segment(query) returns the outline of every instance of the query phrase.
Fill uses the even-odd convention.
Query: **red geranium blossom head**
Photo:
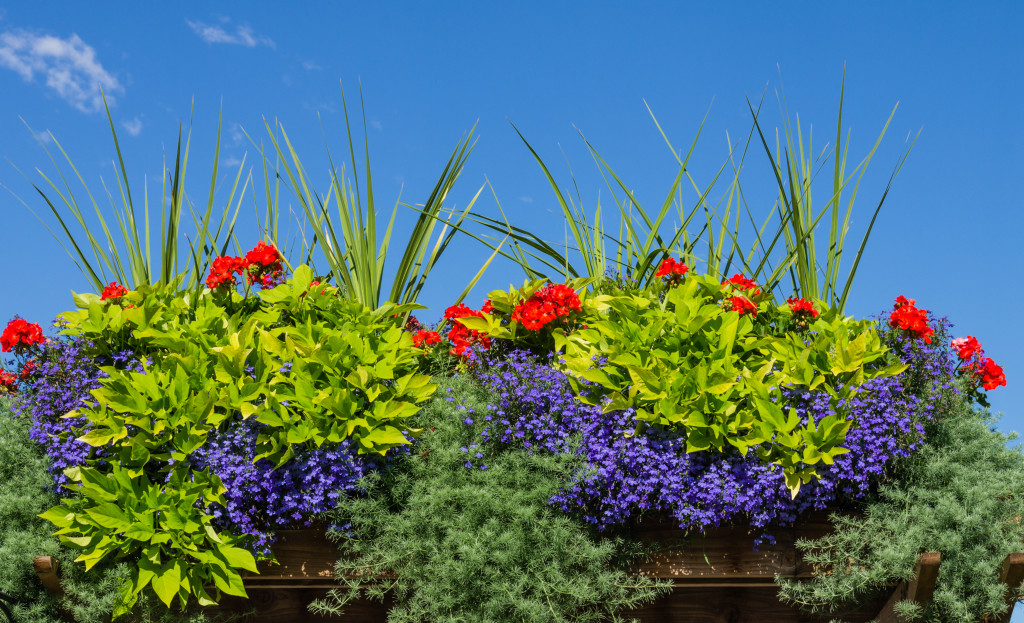
[[[967,336],[963,338],[958,338],[951,340],[951,346],[957,353],[959,359],[966,361],[971,359],[976,355],[984,354],[980,343],[974,336]]]
[[[482,312],[470,308],[463,303],[446,309],[444,318],[451,321],[447,337],[453,346],[450,350],[450,354],[462,357],[467,357],[472,354],[474,347],[478,346],[485,350],[490,348],[490,337],[474,330],[469,329],[457,321],[458,318],[469,317],[482,317]]]
[[[20,353],[34,345],[45,342],[40,325],[28,322],[21,318],[16,318],[9,323],[0,336],[0,351],[5,352],[9,352],[13,350]]]
[[[682,262],[678,262],[670,257],[666,257],[660,265],[654,277],[662,277],[664,282],[669,285],[676,285],[682,282],[684,275],[688,272],[689,268]]]
[[[16,393],[16,383],[17,379],[14,374],[1,370],[0,371],[0,395]]]
[[[283,275],[282,255],[275,245],[267,245],[263,241],[259,241],[256,247],[245,254],[244,265],[248,284],[259,283],[265,289],[276,285],[280,282]]]
[[[761,291],[755,281],[746,277],[739,272],[726,280],[722,282],[722,286],[731,285],[741,290],[748,291],[750,295],[756,296],[761,293]]]
[[[418,348],[425,346],[430,346],[441,342],[441,338],[440,334],[434,331],[426,330],[417,330],[412,336],[414,346]]]
[[[207,288],[214,289],[223,286],[233,286],[237,283],[234,273],[242,273],[245,268],[245,260],[239,257],[227,256],[217,257],[213,262],[210,273],[206,281]]]
[[[734,296],[729,299],[730,309],[737,312],[740,315],[750,314],[752,317],[756,317],[757,313],[757,306],[751,301],[745,297],[741,296]]]
[[[991,390],[1001,386],[1006,386],[1006,382],[1005,375],[1002,368],[989,358],[982,358],[975,370],[974,374],[986,390]]]
[[[524,301],[515,306],[511,316],[511,320],[520,324],[525,328],[532,331],[538,331],[552,322],[560,321],[563,326],[569,323],[575,314],[582,311],[582,304],[576,291],[568,285],[548,283]]]
[[[894,311],[890,314],[889,321],[890,326],[904,330],[913,337],[921,339],[926,343],[930,343],[934,330],[928,323],[927,311],[916,308],[916,301],[912,299],[907,299],[901,295],[897,299],[894,306]]]
[[[129,290],[124,286],[119,284],[116,281],[112,282],[104,288],[101,294],[101,301],[106,300],[115,300],[119,299],[128,293]]]

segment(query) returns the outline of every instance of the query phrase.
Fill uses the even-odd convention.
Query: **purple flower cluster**
[[[893,342],[894,354],[911,367],[900,376],[868,380],[848,403],[839,405],[853,422],[843,446],[850,451],[837,457],[833,465],[819,465],[819,479],[803,487],[795,500],[791,498],[780,470],[762,464],[753,452],[744,457],[735,451],[686,453],[684,442],[669,430],[654,426],[632,436],[638,423],[632,410],[604,414],[599,407],[586,406],[575,400],[565,376],[525,352],[513,352],[500,359],[485,359],[472,373],[493,396],[493,402],[479,429],[481,441],[463,449],[480,456],[482,446],[579,453],[588,467],[573,477],[551,501],[552,505],[577,514],[601,529],[620,524],[645,511],[664,512],[675,518],[683,529],[703,529],[743,519],[758,530],[793,522],[800,513],[811,508],[822,509],[840,500],[864,498],[880,480],[890,476],[896,459],[910,455],[924,441],[922,422],[933,416],[939,389],[948,389],[954,365],[947,350],[935,345],[900,343],[899,337],[883,330],[883,337]],[[812,417],[817,421],[833,412],[826,392],[790,392],[786,397],[802,418]],[[935,323],[940,341],[948,323]],[[467,467],[474,465],[470,455]]]
[[[95,457],[104,456],[103,449],[96,449],[76,439],[90,430],[86,417],[62,418],[66,413],[81,408],[92,400],[90,391],[100,387],[100,379],[107,375],[99,369],[101,365],[128,367],[137,365],[131,353],[126,351],[114,354],[105,361],[98,361],[91,355],[92,345],[82,337],[61,340],[50,340],[41,346],[32,375],[22,396],[15,408],[15,414],[31,416],[33,424],[30,433],[31,438],[42,447],[50,458],[50,471],[58,488],[66,484],[67,479],[63,472],[67,468],[83,465],[92,452]]]
[[[354,490],[357,481],[378,466],[364,455],[358,455],[356,448],[346,440],[334,446],[302,450],[280,468],[274,469],[274,463],[264,459],[254,462],[257,439],[262,426],[253,420],[238,419],[225,430],[211,432],[205,444],[191,456],[193,467],[199,470],[208,468],[221,479],[226,489],[226,507],[213,509],[213,514],[224,525],[230,525],[251,538],[250,544],[254,551],[266,553],[274,541],[273,532],[280,528],[299,525],[309,525],[316,514],[333,509],[341,492]]]

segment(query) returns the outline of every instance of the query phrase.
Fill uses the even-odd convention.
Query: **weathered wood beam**
[[[51,556],[35,556],[33,562],[35,571],[47,592],[56,597],[63,596],[64,592],[58,575],[59,565],[59,561]]]
[[[909,601],[927,607],[933,598],[941,560],[940,552],[927,552],[920,555],[914,573],[914,579],[909,582],[902,582],[898,585],[876,617],[878,623],[902,623],[895,613],[895,605],[902,601]]]
[[[1024,582],[1024,553],[1010,553],[1003,561],[1000,567],[999,576],[1000,582],[1009,586],[1011,590]],[[1011,596],[1007,596],[1006,603],[1009,607],[1002,615],[989,618],[990,623],[1009,623],[1013,612],[1015,601]]]

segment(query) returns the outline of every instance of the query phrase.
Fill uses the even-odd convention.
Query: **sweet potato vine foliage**
[[[139,566],[123,590],[127,597],[119,615],[143,589],[151,588],[164,603],[197,601],[201,605],[214,603],[220,593],[244,595],[239,570],[256,570],[246,536],[224,529],[212,509],[230,507],[222,479],[196,458],[216,432],[238,417],[259,423],[253,460],[265,459],[279,466],[312,449],[348,442],[361,453],[378,453],[407,444],[416,431],[405,423],[435,389],[427,377],[417,372],[417,348],[393,316],[405,315],[415,307],[386,305],[374,311],[334,296],[332,288],[311,287],[313,271],[300,265],[291,279],[254,297],[229,289],[221,279],[213,290],[180,291],[177,284],[140,288],[117,296],[75,295],[79,311],[63,314],[64,334],[86,338],[100,353],[130,349],[138,364],[130,367],[107,366],[91,401],[71,414],[88,419],[89,427],[79,439],[104,452],[67,471],[71,495],[43,516],[55,524],[63,542],[82,551],[78,559],[90,567],[107,557],[137,557]],[[267,278],[279,278],[276,249],[260,246],[249,260],[248,282],[265,284]]]

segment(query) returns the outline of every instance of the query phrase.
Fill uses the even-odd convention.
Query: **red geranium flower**
[[[890,314],[889,325],[906,331],[915,338],[923,339],[926,343],[930,343],[934,330],[928,325],[927,311],[916,308],[916,301],[912,299],[907,299],[901,295],[897,299],[894,305],[894,311]]]
[[[793,315],[808,315],[812,318],[816,317],[820,314],[814,307],[812,302],[803,298],[791,297],[786,300]]]
[[[0,395],[7,393],[16,393],[16,382],[17,380],[14,374],[8,373],[0,369]]]
[[[266,245],[263,241],[259,241],[256,247],[247,253],[244,260],[244,267],[246,271],[247,283],[251,284],[259,283],[263,289],[269,288],[277,285],[283,273],[282,255],[275,245]]]
[[[732,285],[741,290],[749,291],[751,295],[755,296],[761,293],[761,291],[755,281],[744,276],[739,272],[728,279],[722,282],[723,286],[728,285]]]
[[[26,381],[30,379],[34,373],[36,369],[38,364],[36,359],[30,359],[24,363],[20,371],[19,376],[20,380]]]
[[[0,336],[0,349],[4,352],[8,352],[12,350],[19,352],[30,347],[35,344],[43,343],[45,340],[42,333],[41,327],[35,323],[30,323],[20,318],[14,318],[7,326]]]
[[[951,340],[951,346],[957,353],[959,358],[964,361],[972,359],[976,355],[984,354],[980,343],[974,336],[968,336],[964,338],[958,338]]]
[[[412,334],[413,343],[415,347],[430,346],[441,342],[441,338],[440,334],[434,331],[426,330],[419,330]]]
[[[974,372],[975,376],[979,379],[986,390],[992,390],[999,386],[1006,386],[1006,382],[1005,375],[1002,368],[989,358],[982,358]]]
[[[755,304],[745,297],[741,296],[734,296],[729,299],[730,306],[731,311],[736,311],[740,315],[744,315],[749,313],[752,317],[756,317],[757,312],[757,308]]]
[[[535,293],[527,300],[517,305],[513,310],[511,320],[520,323],[525,329],[537,331],[553,321],[560,319],[569,320],[572,315],[582,311],[582,306],[578,295],[575,290],[565,284],[553,284],[549,283]]]
[[[655,274],[655,277],[662,277],[664,282],[669,285],[676,285],[682,282],[683,277],[689,269],[684,263],[675,261],[672,257],[666,257],[662,262]]]
[[[130,291],[124,286],[119,284],[115,281],[106,286],[103,290],[101,296],[101,301],[106,300],[114,300],[119,299],[128,293]]]
[[[485,349],[490,348],[490,337],[468,328],[455,320],[459,318],[472,316],[481,318],[482,312],[470,308],[464,304],[460,304],[447,308],[444,315],[445,319],[452,320],[451,327],[448,332],[447,337],[453,346],[450,350],[451,354],[462,357],[469,357],[475,345]]]
[[[206,281],[207,288],[215,289],[221,286],[234,286],[237,282],[234,274],[243,272],[246,266],[245,260],[239,257],[227,256],[223,256],[215,259],[212,264],[211,271]]]

